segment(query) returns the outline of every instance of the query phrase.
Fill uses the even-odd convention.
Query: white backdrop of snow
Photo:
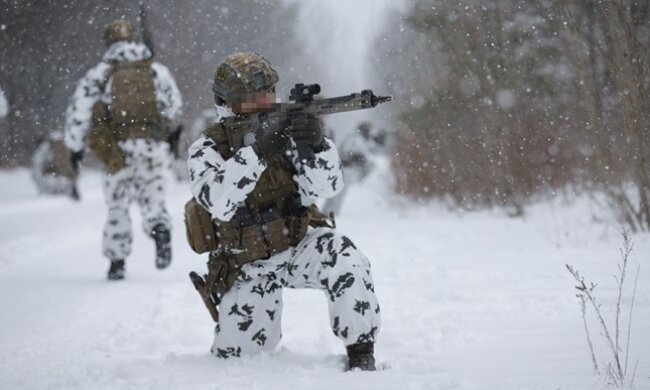
[[[187,183],[171,183],[168,206],[174,218],[174,262],[169,270],[160,273],[153,266],[153,245],[140,230],[135,232],[134,252],[127,264],[128,280],[118,283],[105,282],[106,260],[101,257],[101,230],[105,216],[99,173],[85,171],[80,182],[83,200],[79,205],[63,198],[39,198],[26,170],[0,173],[0,389],[284,389],[289,388],[330,389],[577,389],[606,388],[606,383],[593,375],[572,282],[563,265],[570,262],[599,285],[597,293],[610,320],[616,291],[612,276],[619,260],[620,230],[603,211],[585,199],[569,204],[557,200],[532,207],[524,219],[510,219],[497,210],[463,214],[450,212],[438,205],[414,206],[390,195],[387,163],[382,162],[364,186],[351,189],[338,224],[371,259],[383,315],[383,329],[375,350],[381,371],[374,373],[344,373],[344,349],[328,328],[326,297],[315,291],[285,291],[284,338],[277,352],[239,360],[220,361],[209,354],[212,323],[187,277],[188,271],[204,269],[205,259],[192,253],[184,241],[182,207],[189,195]],[[366,54],[391,3],[386,0],[360,0],[356,2],[302,0],[298,26],[303,37],[305,62],[311,65],[294,74],[300,82],[335,81],[322,87],[325,97],[376,87],[368,77]],[[638,389],[650,388],[650,271],[648,267],[650,236],[635,234],[633,258],[642,264],[633,323],[630,357],[639,360],[636,383]],[[328,124],[347,132],[360,120],[374,117],[376,110],[329,117]],[[496,103],[507,108],[511,98],[507,96]],[[133,226],[139,226],[139,215],[133,210]],[[0,113],[9,109],[0,96]],[[600,341],[596,346],[601,354],[608,352]]]
[[[213,324],[188,279],[188,271],[204,269],[204,258],[192,253],[184,239],[182,208],[189,195],[187,183],[171,183],[168,204],[174,220],[174,263],[163,273],[153,267],[153,243],[140,231],[135,232],[134,254],[127,261],[127,280],[115,283],[104,280],[107,263],[101,256],[101,231],[105,216],[99,173],[83,172],[80,185],[83,201],[77,204],[64,198],[38,197],[26,169],[0,173],[0,389],[288,389],[572,389],[605,388],[605,383],[593,376],[572,281],[563,266],[571,262],[600,286],[596,290],[610,319],[615,298],[614,275],[620,241],[618,227],[584,199],[570,205],[557,200],[532,207],[525,218],[511,219],[496,211],[456,214],[436,205],[415,206],[390,195],[387,162],[382,162],[363,187],[352,187],[337,224],[371,259],[383,316],[383,328],[375,350],[381,371],[374,373],[344,373],[344,348],[328,328],[326,296],[316,291],[285,291],[284,339],[276,353],[229,361],[216,360],[209,352]],[[642,265],[632,331],[631,358],[639,358],[637,389],[650,387],[650,273],[647,260],[650,253],[650,236],[635,234],[633,258]],[[133,225],[139,227],[139,214],[132,209]],[[601,342],[596,348],[607,353]]]
[[[375,94],[384,96],[387,92],[380,89],[384,82],[380,83],[371,77],[373,67],[382,65],[369,63],[368,51],[372,48],[374,41],[381,32],[387,13],[396,7],[405,5],[398,5],[388,0],[357,0],[353,1],[335,0],[328,1],[310,0],[285,0],[287,4],[298,3],[300,7],[296,28],[296,33],[299,38],[302,60],[297,61],[297,68],[288,70],[280,77],[291,78],[291,82],[320,83],[322,88],[321,96],[326,98],[358,92],[364,89],[372,89]],[[324,118],[327,125],[331,127],[337,136],[343,137],[343,133],[352,131],[360,121],[367,120],[372,121],[382,117],[381,107],[373,109],[328,116]]]

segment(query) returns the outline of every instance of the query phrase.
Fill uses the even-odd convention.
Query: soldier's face
[[[230,105],[233,112],[242,114],[258,112],[263,112],[271,109],[272,104],[276,102],[276,94],[272,92],[257,92],[243,95],[241,101],[234,102]]]

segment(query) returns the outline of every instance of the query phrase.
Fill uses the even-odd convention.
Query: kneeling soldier
[[[278,74],[263,56],[252,53],[235,53],[225,59],[216,70],[213,88],[216,104],[231,109],[235,120],[221,121],[207,128],[190,149],[188,163],[193,199],[186,207],[188,234],[193,249],[210,254],[205,280],[193,273],[193,279],[217,322],[212,352],[221,358],[254,354],[263,350],[274,350],[281,337],[282,287],[324,290],[328,300],[331,329],[347,348],[350,369],[375,370],[373,346],[380,328],[380,317],[369,261],[348,238],[333,228],[333,223],[323,216],[314,205],[315,200],[334,196],[342,187],[341,163],[334,144],[325,137],[318,117],[299,115],[285,126],[264,126],[247,132],[237,127],[237,121],[252,115],[264,115],[275,101],[275,86],[278,81]],[[209,237],[209,244],[195,243],[199,241]],[[198,221],[206,209],[203,226]],[[297,153],[307,149],[308,153]]]

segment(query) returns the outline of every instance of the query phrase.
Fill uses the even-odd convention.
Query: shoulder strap
[[[117,70],[134,67],[142,67],[146,66],[150,68],[153,63],[153,58],[148,58],[143,60],[137,61],[126,62],[122,62],[115,60],[111,60],[107,62],[110,66],[110,70],[104,77],[100,84],[100,88],[102,92],[104,92],[110,78]]]
[[[153,62],[151,58],[135,61],[126,61],[122,62],[114,60],[111,60],[110,63],[113,69],[113,71],[119,69],[131,68],[146,67],[150,68]]]
[[[106,87],[111,77],[115,70],[118,63],[117,61],[112,60],[107,63],[111,66],[110,67],[109,71],[105,74],[99,85],[100,90],[102,94],[106,91]]]
[[[207,127],[203,132],[204,135],[211,139],[216,145],[220,153],[224,159],[230,158],[233,154],[230,146],[225,128],[222,123],[216,123]]]

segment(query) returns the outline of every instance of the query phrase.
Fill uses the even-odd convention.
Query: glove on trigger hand
[[[255,153],[262,159],[268,161],[273,157],[281,154],[287,151],[291,145],[289,136],[283,131],[270,131],[259,138],[251,145]]]
[[[321,121],[316,117],[312,115],[301,115],[294,119],[293,119],[289,128],[289,134],[296,143],[297,145],[304,144],[310,145],[315,150],[321,149],[324,143],[324,136]]]

